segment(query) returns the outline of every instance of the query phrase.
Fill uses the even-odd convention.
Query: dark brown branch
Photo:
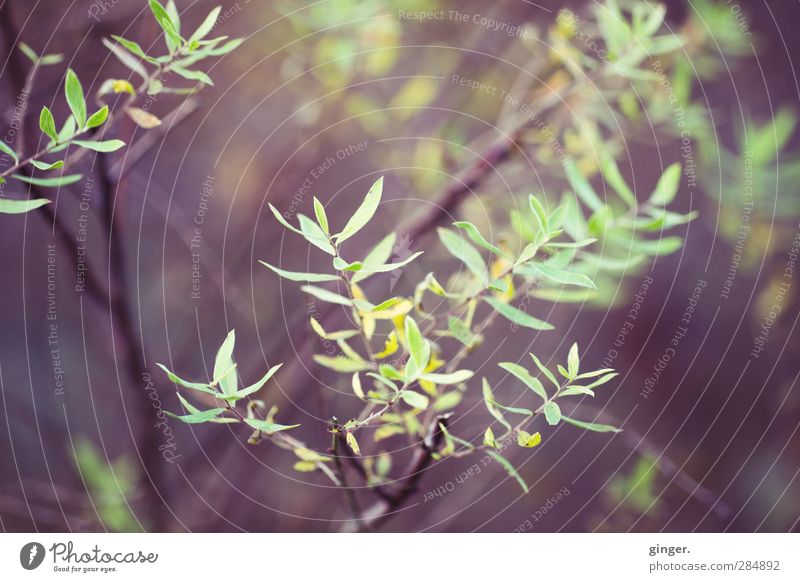
[[[430,464],[433,459],[433,455],[441,446],[444,436],[439,424],[446,425],[446,417],[437,416],[429,427],[428,434],[416,449],[405,471],[406,477],[401,481],[400,488],[388,499],[383,499],[372,506],[363,513],[358,525],[359,531],[363,532],[378,529],[383,526],[416,490],[425,470]]]

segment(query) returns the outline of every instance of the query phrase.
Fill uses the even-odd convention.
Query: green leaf
[[[213,379],[215,383],[218,383],[223,394],[230,395],[234,394],[237,390],[238,386],[238,376],[234,369],[233,373],[230,369],[234,366],[233,353],[236,339],[235,330],[231,330],[226,337],[216,354],[213,372]]]
[[[486,407],[489,412],[508,432],[512,429],[511,424],[504,419],[503,415],[494,403],[494,397],[489,383],[487,379],[483,377],[482,382],[482,388],[483,396]]]
[[[275,423],[260,419],[252,418],[247,418],[243,421],[252,428],[267,433],[273,433],[291,429],[300,426],[299,424],[289,425],[284,425]]]
[[[648,200],[649,204],[656,206],[665,206],[671,203],[677,194],[680,185],[681,177],[681,164],[677,162],[668,167],[660,178],[654,191]]]
[[[336,251],[319,225],[301,213],[298,217],[300,228],[300,233],[308,242],[332,256],[336,256]]]
[[[547,213],[545,208],[537,198],[531,194],[529,197],[529,205],[537,222],[538,230],[536,234],[537,239],[546,235],[550,230],[548,213]]]
[[[49,55],[44,55],[40,57],[39,64],[44,66],[45,65],[51,65],[59,63],[64,60],[64,54],[47,54]]]
[[[579,349],[577,343],[573,343],[568,353],[568,373],[570,379],[574,379],[577,375],[579,371]]]
[[[62,168],[64,165],[64,161],[60,160],[52,163],[47,163],[36,160],[31,160],[30,163],[36,168],[40,170],[45,171]]]
[[[511,413],[529,417],[534,415],[533,411],[527,408],[517,407],[512,407],[503,405],[493,400],[492,404],[497,407],[507,412]]]
[[[542,439],[540,433],[538,432],[531,434],[523,430],[519,430],[517,437],[517,441],[520,446],[526,448],[531,448],[535,447],[540,444]]]
[[[352,377],[352,385],[353,391],[358,398],[363,401],[367,401],[363,391],[360,379],[358,372],[355,372]]]
[[[615,371],[611,368],[604,368],[588,372],[583,373],[576,376],[576,379],[583,379],[592,378]]]
[[[84,128],[86,121],[86,106],[83,89],[79,79],[72,69],[67,70],[65,82],[65,93],[67,102],[72,113],[76,120],[78,128]]]
[[[454,222],[453,225],[465,231],[471,240],[476,244],[500,256],[507,257],[508,255],[500,249],[486,240],[474,224],[464,221]]]
[[[387,387],[391,390],[396,393],[398,392],[398,388],[396,384],[389,379],[381,375],[386,373],[387,369],[393,369],[387,366],[381,366],[380,370],[381,374],[377,374],[370,372],[366,375],[376,380]],[[401,379],[400,378],[399,374],[397,379]]]
[[[339,305],[352,306],[352,302],[350,299],[338,294],[319,287],[309,285],[301,287],[301,290],[323,301]]]
[[[99,141],[95,141],[73,140],[72,143],[81,147],[98,152],[106,153],[115,151],[125,146],[125,142],[118,139],[110,139],[112,140]]]
[[[406,430],[404,426],[397,424],[387,424],[375,430],[373,439],[376,443],[387,438],[400,434],[405,434]]]
[[[405,301],[405,299],[401,297],[395,297],[388,299],[373,307],[370,311],[373,312],[378,312],[387,310]]]
[[[515,268],[515,272],[517,267],[526,263],[535,257],[541,245],[537,243],[528,243],[517,258],[514,264]]]
[[[532,353],[529,353],[535,364],[542,374],[558,389],[560,386],[560,384],[550,370],[545,367],[539,359],[539,358]]]
[[[287,271],[274,266],[264,261],[259,260],[258,262],[271,270],[280,276],[289,280],[299,282],[324,282],[335,281],[339,279],[338,276],[331,274],[323,274]]]
[[[35,64],[37,64],[39,60],[39,56],[37,54],[30,46],[23,42],[19,42],[18,46],[23,53]]]
[[[563,390],[559,393],[559,397],[563,397],[577,395],[587,395],[592,397],[596,396],[595,395],[594,391],[584,386],[576,385],[571,385]]]
[[[610,373],[605,375],[600,378],[594,382],[585,387],[588,389],[592,389],[604,384],[608,382],[619,375],[615,372]]]
[[[267,204],[275,217],[284,227],[293,232],[302,236],[305,236],[299,229],[289,224],[286,220],[280,213],[272,204]]]
[[[530,389],[536,394],[541,397],[544,401],[548,401],[548,396],[542,384],[538,379],[533,377],[526,369],[519,365],[511,362],[502,362],[497,365],[503,369],[509,372],[520,380]]]
[[[359,330],[346,330],[334,332],[327,332],[315,317],[310,317],[310,324],[312,328],[318,335],[324,339],[332,340],[334,341],[342,339],[348,339],[359,335]]]
[[[199,410],[188,402],[180,393],[176,393],[178,398],[186,410],[191,413],[187,415],[177,415],[166,410],[166,414],[183,422],[189,424],[196,424],[210,421],[218,416],[225,411],[225,408],[215,408],[203,411]]]
[[[601,171],[604,178],[624,201],[632,208],[636,205],[635,195],[628,185],[623,177],[613,156],[605,152],[601,159]]]
[[[179,377],[162,364],[158,363],[156,365],[166,373],[170,381],[186,388],[203,392],[214,395],[215,391],[209,387],[207,383],[190,382]]]
[[[505,469],[508,474],[516,480],[526,494],[529,490],[527,484],[518,473],[511,463],[501,455],[494,450],[488,449],[487,453],[493,458]]]
[[[560,408],[556,402],[550,401],[545,403],[543,410],[546,419],[549,425],[553,426],[558,424],[562,417]]]
[[[170,52],[173,53],[181,43],[181,39],[173,21],[166,9],[156,0],[149,0],[149,5],[154,16],[164,33]]]
[[[430,343],[422,335],[416,323],[412,317],[409,316],[405,318],[405,335],[409,354],[409,358],[406,364],[406,376],[409,381],[415,378],[424,371],[430,361],[431,349]]]
[[[370,364],[363,360],[354,360],[344,356],[339,356],[331,357],[317,354],[312,357],[315,362],[325,367],[340,373],[353,373],[370,369]]]
[[[342,231],[338,234],[334,236],[339,243],[343,242],[353,236],[371,220],[377,209],[382,197],[383,181],[383,177],[381,177],[371,187],[362,203],[347,223]]]
[[[463,397],[462,393],[457,391],[452,391],[442,395],[436,399],[433,406],[434,410],[438,412],[449,410],[456,407],[461,401]]]
[[[423,251],[418,251],[400,262],[380,265],[370,266],[362,265],[361,271],[365,271],[369,273],[377,273],[390,272],[403,267],[411,262],[423,254]]]
[[[609,432],[616,433],[621,432],[621,429],[609,425],[586,422],[571,418],[562,415],[562,420],[577,427],[596,432]]]
[[[443,244],[452,255],[464,263],[470,271],[478,277],[484,283],[489,280],[486,265],[481,255],[478,250],[456,233],[448,229],[442,228],[438,228],[438,234],[440,239]]]
[[[0,150],[10,156],[14,160],[15,164],[19,163],[19,159],[16,153],[12,148],[7,145],[3,139],[0,139]]]
[[[493,448],[497,448],[495,437],[491,427],[487,427],[487,428],[484,434],[483,443],[486,446]]]
[[[150,59],[145,52],[138,43],[135,42],[116,35],[112,35],[112,38],[120,45],[126,49],[131,53],[136,56],[142,59]],[[114,44],[112,43],[106,43],[109,44]]]
[[[180,76],[186,79],[203,83],[210,86],[214,85],[212,80],[205,72],[186,69],[177,65],[172,65],[169,70],[176,73]]]
[[[51,138],[54,142],[58,142],[58,132],[57,132],[54,118],[50,110],[45,105],[41,111],[39,121],[41,131]]]
[[[13,174],[11,177],[23,182],[44,187],[58,187],[71,184],[77,182],[83,178],[81,174],[64,175],[52,178],[35,178],[17,174]]]
[[[106,39],[102,39],[103,43],[122,64],[145,80],[150,79],[146,69],[142,64],[131,52],[135,53],[139,58],[145,58],[144,53],[137,43],[115,36],[116,44]]]
[[[516,324],[533,329],[540,330],[551,330],[555,327],[544,321],[538,319],[494,297],[483,297],[483,300],[491,306],[502,316]]]
[[[70,115],[65,122],[61,130],[58,134],[57,142],[64,142],[71,138],[75,134],[76,130],[76,125],[74,116]]]
[[[423,410],[427,408],[429,404],[429,399],[425,396],[417,392],[406,390],[400,393],[400,397],[405,403],[414,408]]]
[[[438,385],[451,385],[460,384],[470,379],[474,374],[474,372],[469,370],[461,370],[450,373],[427,373],[419,375],[419,379],[431,382]]]
[[[587,276],[581,273],[578,273],[563,269],[556,268],[545,264],[531,264],[518,271],[521,273],[537,276],[564,285],[572,285],[592,289],[596,289],[594,282]]]
[[[603,207],[603,203],[589,182],[580,172],[574,162],[571,158],[567,158],[564,163],[564,167],[571,186],[575,192],[591,211],[596,211]]]
[[[1,198],[0,201],[0,214],[20,214],[29,212],[50,203],[50,200],[46,199],[16,200]]]
[[[396,241],[396,234],[392,232],[379,242],[367,255],[362,262],[363,263],[362,270],[354,275],[351,280],[353,283],[357,283],[365,279],[375,272],[370,269],[384,264],[390,257]]]
[[[352,432],[346,432],[346,442],[348,446],[353,452],[355,455],[359,456],[361,455],[360,448],[356,439]]]
[[[88,118],[86,125],[87,128],[93,128],[98,127],[104,123],[108,117],[109,109],[107,105],[104,106]]]
[[[326,235],[329,234],[329,226],[328,219],[326,214],[325,209],[321,202],[315,197],[313,199],[314,208],[317,221],[322,230]]]
[[[629,239],[622,237],[613,237],[618,244],[627,250],[642,253],[649,256],[661,256],[670,254],[680,249],[683,245],[683,238],[676,236],[666,237],[654,240],[645,240]]]
[[[544,246],[551,248],[576,249],[579,248],[583,248],[597,242],[597,239],[593,238],[590,238],[579,241],[569,242],[547,242]]]
[[[207,36],[211,32],[215,25],[221,11],[221,7],[217,6],[210,12],[201,24],[189,38],[188,42],[190,43],[201,40]]]
[[[255,383],[243,389],[236,392],[236,396],[239,398],[243,398],[260,390],[273,375],[280,369],[283,364],[277,364],[269,369],[263,377]]]
[[[474,336],[469,328],[464,321],[457,317],[451,315],[448,318],[448,328],[454,338],[469,348],[474,340]]]

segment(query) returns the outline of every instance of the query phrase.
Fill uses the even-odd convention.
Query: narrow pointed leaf
[[[298,272],[284,270],[274,266],[264,261],[259,260],[259,263],[263,265],[282,277],[292,281],[301,282],[327,282],[339,280],[338,276],[331,274],[325,274]]]
[[[382,198],[383,180],[382,176],[371,187],[362,203],[347,223],[341,233],[334,236],[340,244],[354,235],[369,222],[374,215]]]

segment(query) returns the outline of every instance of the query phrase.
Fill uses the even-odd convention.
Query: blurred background
[[[154,365],[159,361],[186,378],[207,378],[215,351],[230,329],[236,329],[239,372],[252,382],[271,364],[286,364],[260,397],[280,407],[280,420],[300,423],[299,436],[321,450],[328,446],[327,419],[353,415],[359,408],[348,387],[310,359],[323,348],[307,322],[322,307],[257,264],[259,259],[294,270],[320,271],[326,258],[280,228],[265,205],[269,202],[290,216],[312,213],[312,195],[324,202],[332,222],[344,223],[377,177],[385,176],[384,203],[358,241],[369,249],[389,231],[399,232],[393,257],[425,250],[423,259],[366,287],[381,295],[409,293],[426,273],[452,271],[432,227],[464,218],[502,239],[513,214],[533,191],[556,201],[567,186],[558,159],[561,147],[591,176],[598,142],[621,156],[620,169],[638,196],[647,196],[668,164],[683,160],[685,173],[675,208],[699,217],[675,230],[686,242],[676,252],[598,279],[600,293],[557,303],[536,296],[533,304],[558,329],[542,334],[502,326],[492,330],[468,362],[509,400],[522,392],[494,366],[498,344],[504,361],[521,361],[531,350],[545,360],[564,361],[571,342],[579,342],[587,366],[617,368],[621,376],[591,404],[626,430],[612,437],[559,426],[536,450],[509,450],[509,457],[532,488],[526,496],[497,465],[460,479],[476,459],[443,459],[427,469],[417,492],[385,529],[403,531],[798,531],[800,515],[800,421],[797,254],[800,216],[798,140],[794,134],[800,91],[793,59],[800,51],[792,26],[800,19],[798,3],[667,1],[663,32],[685,39],[674,51],[640,65],[651,74],[611,82],[601,75],[573,90],[569,67],[557,55],[566,42],[602,62],[603,42],[592,36],[597,2],[393,0],[241,1],[224,3],[213,34],[247,38],[242,45],[206,68],[215,84],[189,96],[164,93],[149,98],[148,110],[163,122],[150,130],[125,117],[114,130],[130,148],[79,162],[88,179],[60,190],[50,213],[0,218],[0,298],[0,522],[4,531],[338,531],[347,517],[343,496],[318,473],[296,473],[293,456],[266,443],[251,446],[242,427],[184,425],[162,414],[180,408],[172,385]],[[132,75],[101,43],[114,33],[136,40],[146,50],[162,40],[144,1],[6,2],[0,4],[3,130],[10,140],[35,140],[36,112],[58,94],[65,66],[74,68],[92,96],[107,78],[127,79]],[[487,415],[475,386],[458,407],[454,425],[464,438],[482,435]],[[64,53],[65,63],[41,70],[28,94],[20,40],[42,53]],[[177,0],[186,27],[196,27],[217,2]],[[26,118],[18,119],[19,99],[31,100]],[[345,315],[325,314],[335,330]],[[385,441],[385,450],[403,449],[403,442]],[[520,116],[534,125],[517,134]]]

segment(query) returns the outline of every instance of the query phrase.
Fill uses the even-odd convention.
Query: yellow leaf
[[[346,432],[346,443],[356,455],[361,455],[360,449],[357,441],[355,437],[351,432]]]
[[[299,472],[313,472],[316,468],[316,463],[308,461],[297,461],[293,466],[294,469]]]
[[[392,331],[389,335],[385,343],[384,348],[380,353],[376,354],[375,358],[380,359],[385,358],[393,354],[398,350],[399,344],[396,331]]]
[[[420,113],[420,109],[428,105],[436,96],[438,92],[438,81],[434,79],[426,77],[415,77],[405,83],[397,93],[390,103],[390,107],[402,108],[395,111],[395,115],[401,119],[408,119],[416,114]]]
[[[130,107],[126,109],[127,115],[139,126],[143,128],[148,129],[158,126],[162,123],[160,119],[154,115],[138,107]]]
[[[122,93],[128,93],[132,95],[136,93],[131,83],[126,80],[116,79],[111,81],[111,85],[113,92],[117,94]]]

